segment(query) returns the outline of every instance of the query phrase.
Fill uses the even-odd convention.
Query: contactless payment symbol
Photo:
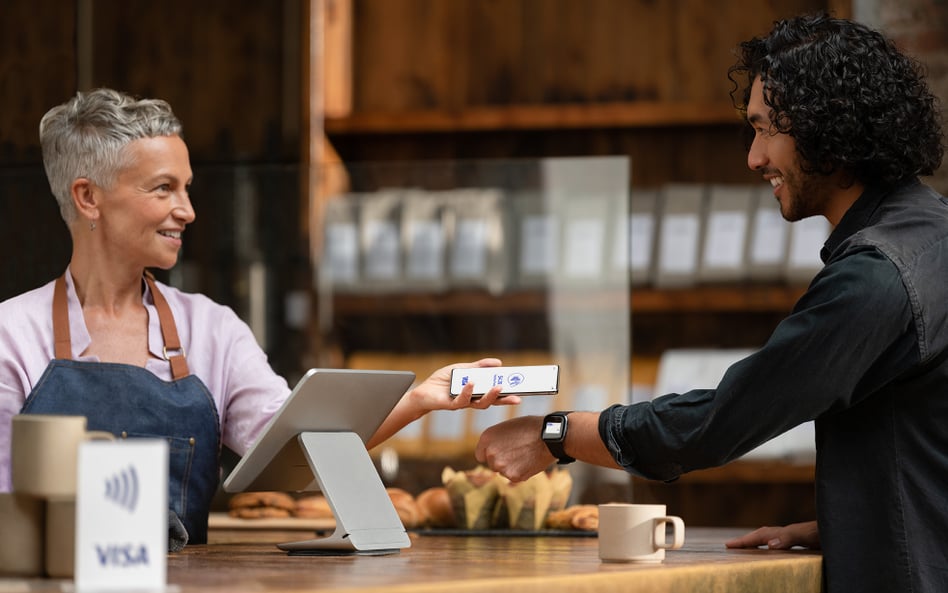
[[[123,469],[119,472],[106,479],[105,486],[105,497],[132,514],[137,506],[139,491],[139,485],[138,476],[134,466],[129,465],[127,469]]]

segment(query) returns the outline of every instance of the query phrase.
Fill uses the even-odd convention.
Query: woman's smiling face
[[[97,188],[101,193],[97,226],[103,234],[109,250],[108,257],[120,257],[144,267],[170,268],[175,264],[182,244],[182,234],[186,225],[193,221],[195,217],[188,193],[192,175],[187,147],[182,139],[177,135],[142,138],[129,143],[125,151],[126,165],[117,175],[112,188]]]

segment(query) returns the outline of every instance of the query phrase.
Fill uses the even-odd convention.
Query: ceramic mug
[[[0,568],[0,575],[26,577],[39,576],[43,574],[44,554],[44,502],[31,496],[13,493],[0,493]]]
[[[599,505],[599,556],[603,562],[632,562],[659,563],[664,560],[666,549],[678,549],[683,546],[685,530],[681,517],[666,515],[666,505],[611,503]],[[669,524],[672,528],[672,542],[667,541],[666,528]]]
[[[71,416],[36,414],[18,414],[12,420],[11,457],[12,483],[14,492],[45,498],[49,497],[76,496],[78,445],[85,440],[114,440],[114,435],[105,431],[86,431],[86,418],[82,416]]]

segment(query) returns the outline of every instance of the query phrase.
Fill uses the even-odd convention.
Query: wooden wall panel
[[[827,7],[827,0],[785,0],[754,4],[750,11],[746,3],[733,1],[712,3],[700,0],[468,0],[355,0],[354,47],[354,107],[356,111],[389,111],[431,109],[461,109],[468,106],[639,100],[685,101],[727,101],[726,69],[734,62],[734,49],[740,41],[766,32],[776,19]]]
[[[285,30],[284,10],[298,10],[298,2],[258,2],[254,0],[240,0],[192,3],[188,0],[170,0],[158,3],[147,0],[97,0],[93,6],[94,13],[92,81],[94,86],[110,86],[139,95],[160,97],[169,101],[184,124],[186,137],[194,160],[275,160],[299,154],[299,136],[284,137],[283,112],[287,77],[297,81],[299,71],[284,72],[284,40],[298,38],[295,32]]]
[[[37,2],[30,0],[4,0],[0,12],[0,129],[0,163],[7,165],[41,162],[38,134],[39,121],[48,108],[67,99],[74,91],[76,83],[75,7],[73,2]]]

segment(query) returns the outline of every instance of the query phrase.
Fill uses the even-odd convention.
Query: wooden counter
[[[737,593],[820,592],[821,555],[811,551],[726,550],[722,542],[746,530],[687,528],[685,548],[668,552],[663,565],[609,564],[599,561],[596,537],[455,536],[411,534],[412,547],[388,556],[311,557],[287,555],[273,544],[310,537],[300,531],[212,530],[209,545],[191,546],[168,557],[168,593],[298,593],[318,591],[345,591],[349,593],[555,593],[566,592],[599,593],[663,592],[690,593],[728,592]],[[71,590],[71,582],[34,579],[0,579],[0,593],[58,592]]]
[[[598,559],[596,537],[455,537],[411,533],[412,547],[389,556],[312,557],[289,557],[270,542],[301,540],[299,532],[212,531],[210,545],[188,547],[183,552],[168,556],[168,582],[184,592],[263,592],[344,591],[397,593],[420,592],[535,592],[668,591],[682,592],[745,591],[776,593],[780,591],[819,592],[821,576],[821,555],[808,551],[726,550],[723,541],[745,530],[694,528],[687,530],[685,548],[668,552],[663,565],[605,564]]]

